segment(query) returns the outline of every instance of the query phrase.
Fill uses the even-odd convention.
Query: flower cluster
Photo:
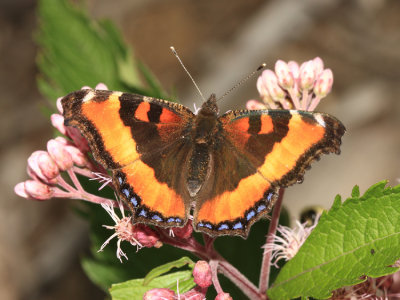
[[[192,272],[194,281],[196,283],[196,287],[183,294],[179,294],[179,284],[177,287],[178,293],[175,293],[173,290],[165,288],[157,288],[150,290],[146,292],[143,298],[145,300],[156,300],[160,299],[169,300],[205,300],[206,298],[207,289],[212,285],[212,271],[210,266],[205,260],[199,260],[195,265]],[[216,300],[233,300],[229,293],[219,292],[215,299]]]
[[[295,109],[300,110],[313,111],[319,103],[321,99],[327,96],[331,89],[333,82],[333,75],[331,69],[324,69],[323,61],[318,57],[303,63],[299,66],[298,62],[290,61],[287,63],[279,59],[275,65],[275,72],[271,70],[264,70],[262,74],[258,79],[257,84],[257,88],[264,103],[254,100],[247,101],[247,109],[264,109],[268,108],[275,109]]]

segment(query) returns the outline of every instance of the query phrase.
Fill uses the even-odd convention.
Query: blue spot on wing
[[[142,209],[139,214],[139,216],[147,217],[147,212],[143,209]]]
[[[182,223],[182,220],[179,218],[175,218],[175,222],[180,223]]]
[[[268,207],[266,205],[262,204],[257,207],[257,212],[260,212],[266,209]]]
[[[175,218],[171,218],[173,217],[167,219],[167,223],[175,222]]]
[[[162,218],[157,215],[153,215],[152,218],[154,220],[158,221],[158,222],[162,221]]]
[[[122,177],[119,176],[118,179],[120,186],[123,182]]]
[[[273,193],[269,193],[267,197],[267,199],[269,202],[274,194]]]
[[[252,210],[251,211],[247,213],[246,218],[248,221],[255,216],[256,213]]]
[[[133,207],[137,207],[138,206],[138,202],[136,198],[137,197],[132,197],[130,200],[130,202],[135,206]]]
[[[221,224],[218,229],[219,230],[225,230],[229,229],[229,226],[226,224]]]
[[[201,222],[196,225],[199,227],[205,227],[209,229],[213,229],[212,228],[211,224],[207,223],[201,223]]]
[[[130,195],[130,194],[129,190],[125,188],[126,189],[122,189],[122,191],[125,195],[127,197],[131,196]]]
[[[237,223],[233,225],[233,229],[243,229],[243,224],[240,222]]]

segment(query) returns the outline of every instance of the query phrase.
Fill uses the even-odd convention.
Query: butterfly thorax
[[[218,131],[218,108],[216,104],[216,99],[215,94],[212,94],[209,99],[205,102],[203,104],[195,119],[192,130],[193,147],[190,155],[186,183],[190,196],[193,197],[197,195],[207,177],[209,172],[209,168],[211,148],[215,142],[214,140]]]

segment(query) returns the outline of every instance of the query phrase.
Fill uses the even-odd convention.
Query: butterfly
[[[237,235],[246,238],[253,223],[269,213],[276,199],[279,187],[286,187],[302,180],[305,170],[310,167],[311,162],[324,153],[340,153],[341,138],[346,130],[339,120],[327,114],[293,110],[235,110],[219,115],[216,97],[213,93],[203,104],[197,114],[180,104],[141,95],[112,91],[87,89],[73,92],[63,98],[62,102],[66,126],[76,126],[88,141],[94,157],[98,162],[112,173],[113,184],[118,195],[131,210],[133,223],[142,223],[165,227],[182,227],[192,215],[194,229],[212,236]]]

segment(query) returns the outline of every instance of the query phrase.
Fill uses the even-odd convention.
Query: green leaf
[[[376,184],[366,191],[362,197],[350,197],[340,206],[340,199],[336,198],[334,204],[335,208],[323,214],[318,224],[295,257],[283,267],[272,287],[268,290],[268,294],[271,299],[288,299],[298,297],[328,298],[332,291],[338,288],[359,283],[365,280],[364,276],[377,277],[387,275],[396,272],[398,268],[390,267],[400,256],[399,250],[400,244],[400,185],[393,188],[385,188],[386,181]],[[357,188],[355,190],[352,195],[357,195]]]
[[[40,91],[52,100],[78,89],[85,85],[93,87],[100,82],[105,83],[110,90],[135,91],[143,88],[129,48],[125,45],[119,33],[113,25],[107,21],[98,22],[91,20],[83,9],[65,0],[41,0],[38,7],[39,23],[39,29],[36,35],[36,39],[39,45],[39,53],[37,61],[41,74],[38,80]]]
[[[106,292],[113,282],[119,282],[121,278],[129,276],[129,271],[123,269],[116,265],[110,263],[104,262],[100,262],[96,260],[88,258],[81,258],[81,264],[83,269],[92,282],[93,282],[100,287]]]
[[[360,197],[360,195],[359,186],[357,185],[355,186],[354,187],[352,191],[351,196],[352,197]]]
[[[168,288],[173,290],[177,293],[177,286],[179,286],[179,293],[183,293],[189,290],[195,286],[195,284],[191,278],[191,271],[187,270],[188,271],[181,271],[158,277],[152,280],[148,285],[144,285],[144,279],[137,279],[131,280],[121,283],[112,285],[110,292],[113,300],[123,300],[142,299],[145,292],[151,289],[156,288]]]
[[[143,285],[147,285],[155,278],[163,274],[169,272],[173,267],[178,268],[182,267],[187,264],[191,267],[193,267],[194,263],[190,258],[186,257],[183,257],[179,259],[159,266],[153,269],[148,273],[144,279]]]

